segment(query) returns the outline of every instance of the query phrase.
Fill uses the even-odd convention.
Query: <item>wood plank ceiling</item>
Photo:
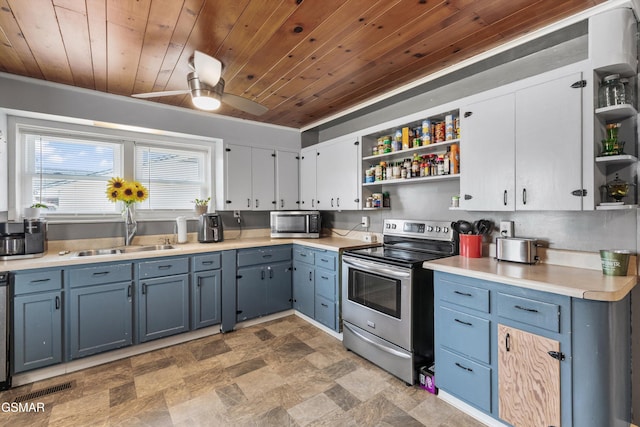
[[[197,49],[222,60],[224,67],[225,91],[257,101],[270,109],[259,118],[224,106],[215,113],[299,128],[315,122],[548,24],[596,5],[603,0],[225,0],[0,0],[0,71],[126,96],[144,92],[187,89],[188,58]],[[148,99],[144,102],[160,102],[193,109],[189,95]]]

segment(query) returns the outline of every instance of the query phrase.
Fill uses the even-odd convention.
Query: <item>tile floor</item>
[[[236,426],[398,426],[473,427],[483,425],[417,386],[411,387],[344,348],[340,341],[294,315],[224,334],[219,334],[117,361],[17,388],[0,393],[0,402],[12,402],[15,397],[68,381],[72,381],[72,388],[30,401],[45,403],[45,412],[18,413],[0,412],[0,425],[5,426]]]

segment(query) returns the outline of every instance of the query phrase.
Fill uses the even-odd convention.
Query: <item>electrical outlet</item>
[[[514,222],[512,221],[500,221],[500,236],[503,237],[514,237]]]
[[[369,227],[369,217],[367,216],[362,216],[361,223],[362,227],[367,228]]]
[[[240,218],[240,211],[238,210],[234,210],[233,213],[233,217],[236,218]]]

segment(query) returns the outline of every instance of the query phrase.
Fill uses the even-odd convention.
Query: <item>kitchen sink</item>
[[[72,255],[72,257],[87,257],[105,255],[114,255],[118,254],[139,252],[154,251],[158,251],[174,249],[176,247],[172,245],[150,245],[148,246],[127,246],[115,248],[101,249],[96,249],[86,250],[80,251]]]

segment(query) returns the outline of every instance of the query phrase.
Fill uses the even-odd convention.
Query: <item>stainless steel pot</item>
[[[0,256],[9,255],[17,255],[24,254],[24,237],[19,235],[7,235],[3,236],[0,236]]]

